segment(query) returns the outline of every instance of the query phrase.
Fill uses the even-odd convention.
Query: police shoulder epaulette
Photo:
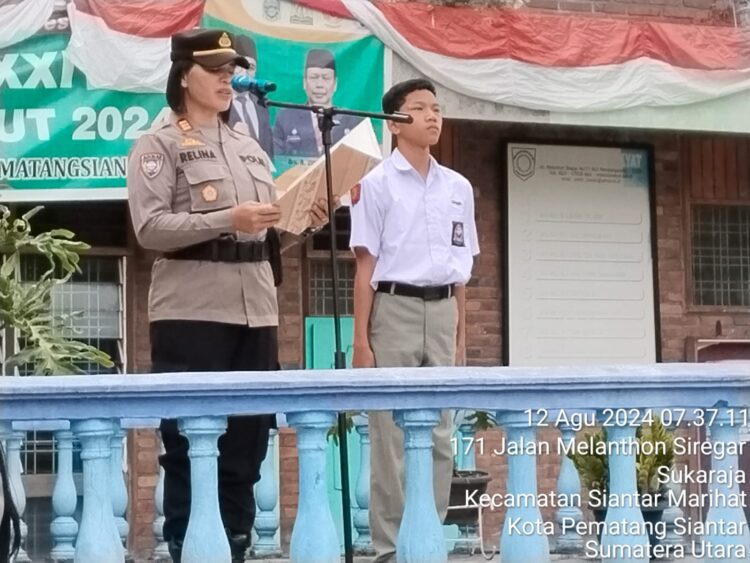
[[[176,123],[177,127],[184,133],[187,133],[193,130],[192,126],[188,120],[184,118],[180,118]]]

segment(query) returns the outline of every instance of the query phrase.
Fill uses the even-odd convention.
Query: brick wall
[[[521,9],[527,10],[550,11],[580,15],[590,14],[601,17],[671,21],[681,23],[699,23],[711,25],[735,25],[730,0],[525,0]],[[456,6],[467,5],[479,8],[488,7],[504,8],[515,3],[510,0],[424,0],[430,4]],[[392,2],[402,2],[407,0],[385,0]]]
[[[630,20],[670,21],[677,23],[697,23],[707,25],[733,26],[733,17],[729,0],[636,0],[632,1],[616,0],[527,0],[526,9],[552,11],[582,15],[589,14],[600,17],[626,18]]]

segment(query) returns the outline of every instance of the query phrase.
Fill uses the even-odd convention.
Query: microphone
[[[395,112],[389,116],[388,120],[393,122],[402,123],[413,123],[413,118],[411,115],[399,112]]]
[[[246,75],[234,75],[231,79],[230,84],[233,89],[238,92],[250,92],[259,96],[263,96],[268,93],[276,90],[277,86],[274,82],[258,79],[251,78]]]

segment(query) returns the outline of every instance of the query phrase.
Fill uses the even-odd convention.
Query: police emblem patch
[[[361,184],[359,183],[352,188],[350,193],[351,201],[352,205],[356,205],[359,202],[361,193]]]
[[[158,175],[162,169],[165,158],[163,154],[157,153],[146,153],[141,156],[141,168],[143,173],[147,178],[152,179]]]
[[[454,246],[465,247],[464,234],[464,227],[463,222],[452,221],[452,245]]]
[[[216,201],[218,197],[218,192],[217,188],[210,184],[209,184],[202,188],[201,193],[202,197],[205,202],[211,203]]]
[[[227,34],[228,33],[224,32],[219,39],[218,42],[219,47],[224,48],[228,48],[232,46],[232,44],[231,40]]]

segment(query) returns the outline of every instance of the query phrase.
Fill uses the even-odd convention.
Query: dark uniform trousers
[[[166,320],[151,322],[152,372],[221,371],[258,371],[278,369],[277,327],[251,327],[214,322]],[[220,510],[223,523],[229,535],[247,535],[248,545],[255,514],[254,484],[260,479],[260,466],[266,454],[270,427],[275,427],[275,415],[229,416],[226,433],[219,438],[218,482]],[[179,433],[176,419],[164,419],[159,426],[166,453],[159,457],[165,472],[164,491],[164,511],[165,521],[163,531],[165,541],[181,544],[186,532],[190,509],[190,468],[187,439]]]

